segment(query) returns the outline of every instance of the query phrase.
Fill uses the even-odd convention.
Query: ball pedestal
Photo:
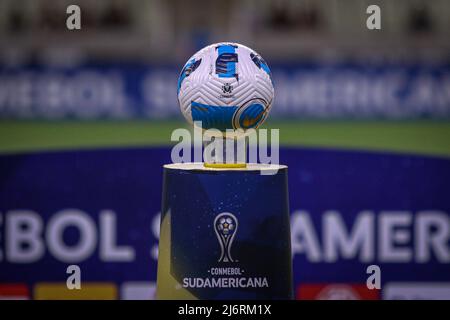
[[[267,168],[263,165],[249,164],[247,168],[231,169],[205,168],[202,163],[164,165],[164,174],[157,282],[157,299],[293,299],[292,269],[287,178],[287,166],[276,166],[277,171],[265,172]]]

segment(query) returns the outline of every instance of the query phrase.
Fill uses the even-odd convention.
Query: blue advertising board
[[[450,271],[450,159],[436,157],[356,151],[297,148],[281,148],[280,158],[289,168],[289,179],[294,286],[298,298],[378,298],[449,297]],[[80,266],[82,285],[107,283],[114,288],[112,298],[152,298],[156,277],[162,186],[162,165],[170,162],[170,148],[147,148],[26,153],[0,156],[0,296],[7,296],[11,286],[23,286],[29,290],[23,294],[34,299],[53,296],[45,290],[56,290],[51,284],[66,285],[68,265]],[[369,265],[379,267],[381,276],[381,290],[366,289]]]
[[[271,65],[276,96],[271,117],[332,118],[378,118],[389,119],[432,118],[448,118],[450,114],[450,67],[449,63],[433,64],[406,64],[376,63],[372,64],[342,63],[327,64],[311,62],[291,65]],[[0,66],[0,118],[41,119],[124,119],[133,118],[156,119],[175,117],[179,116],[176,91],[179,68],[175,66],[155,66],[140,64],[85,64],[80,66],[64,67],[37,65],[12,66]]]

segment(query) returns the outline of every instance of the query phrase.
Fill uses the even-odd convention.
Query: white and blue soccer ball
[[[243,45],[235,43],[218,43],[207,46],[196,53],[190,58],[181,71],[178,81],[178,99],[181,111],[188,122],[202,121],[202,129],[214,128],[224,131],[228,129],[241,129],[245,131],[251,128],[256,128],[264,122],[271,108],[274,96],[274,91],[270,69],[262,57],[253,50]]]

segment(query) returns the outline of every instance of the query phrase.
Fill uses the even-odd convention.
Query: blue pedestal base
[[[163,196],[157,283],[157,298],[162,299],[292,299],[292,269],[287,180],[287,167],[279,166],[277,172],[271,175],[261,175],[261,166],[251,165],[244,169],[216,169],[204,168],[202,164],[174,164],[164,166]]]

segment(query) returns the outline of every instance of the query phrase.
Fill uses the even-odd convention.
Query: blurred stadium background
[[[405,184],[389,187],[394,199],[375,198],[380,208],[409,210],[414,216],[417,210],[434,209],[444,211],[444,225],[449,226],[448,182],[450,163],[450,2],[445,0],[344,0],[265,0],[193,1],[171,0],[52,1],[48,0],[2,0],[0,4],[0,151],[1,155],[0,210],[3,215],[3,235],[7,234],[6,223],[8,210],[29,208],[48,218],[60,208],[56,205],[40,209],[40,202],[31,196],[37,186],[31,182],[28,189],[13,182],[12,177],[20,174],[19,164],[28,156],[44,156],[47,151],[111,150],[119,147],[124,150],[159,150],[170,144],[170,135],[173,129],[187,126],[179,111],[176,96],[176,81],[182,66],[193,53],[208,44],[223,41],[239,42],[252,48],[262,55],[272,69],[275,86],[275,103],[265,128],[280,128],[280,143],[289,150],[297,149],[309,156],[308,150],[338,150],[357,155],[348,161],[360,161],[358,154],[379,156],[375,162],[368,162],[366,167],[354,166],[358,175],[367,173],[396,174],[396,167],[389,171],[391,155],[402,156],[399,163],[411,165],[404,175],[423,174],[410,181],[428,186],[427,191]],[[450,298],[448,231],[444,251],[428,266],[409,259],[415,273],[422,273],[423,281],[448,284],[440,289],[441,297]],[[3,240],[3,258],[0,262],[0,289],[10,293],[10,283],[31,283],[56,280],[43,274],[22,278],[18,272],[32,270],[7,259],[6,235]],[[347,291],[338,286],[320,297],[317,285],[298,293],[297,297],[365,298],[359,286]],[[296,283],[365,282],[365,274],[356,278],[334,278],[325,270],[320,277],[308,272],[306,280],[296,274]],[[381,7],[382,30],[366,29],[366,7],[375,3]],[[66,27],[66,7],[77,3],[81,8],[81,30],[68,31]],[[303,209],[300,195],[291,184],[291,210]],[[358,210],[335,198],[327,209]],[[158,177],[153,190],[151,209],[159,207]],[[45,257],[27,267],[54,265],[53,258]],[[53,195],[41,185],[40,201],[53,201]],[[141,273],[142,281],[155,281],[153,269],[151,274]],[[82,161],[78,152],[71,168],[76,170]],[[28,284],[24,290],[26,296],[38,297]],[[423,205],[414,202],[415,191],[424,197]],[[394,282],[402,278],[395,276],[408,264],[402,264],[391,277]],[[385,187],[381,185],[369,190],[375,194]],[[102,262],[93,263],[97,271],[103,268]],[[415,283],[421,277],[410,276],[409,283]],[[416,190],[401,193],[396,187]],[[125,297],[112,289],[112,297]],[[354,213],[344,220],[352,224]],[[123,211],[117,220],[128,219]],[[334,165],[321,163],[328,171]],[[65,275],[63,271],[58,279],[64,282]],[[105,279],[115,283],[115,275]],[[71,206],[70,201],[60,206]],[[51,176],[51,169],[44,169]]]

